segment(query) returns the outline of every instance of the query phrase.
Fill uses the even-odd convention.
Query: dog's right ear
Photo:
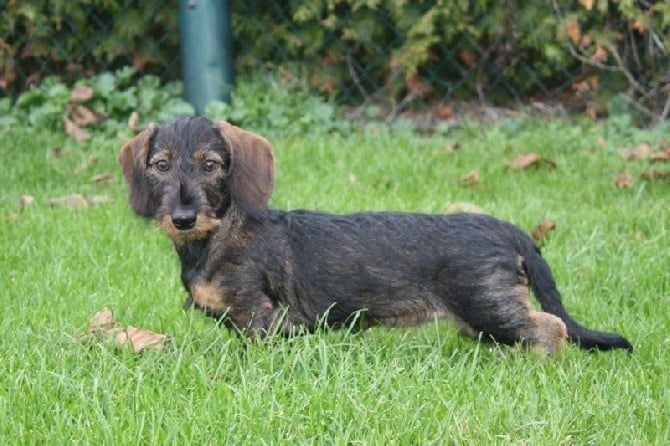
[[[150,148],[151,139],[158,130],[158,126],[152,122],[147,128],[121,147],[118,157],[118,161],[122,167],[125,179],[129,189],[129,199],[131,207],[137,214],[146,217],[153,217],[157,209],[149,191],[149,184],[146,176],[147,160]]]

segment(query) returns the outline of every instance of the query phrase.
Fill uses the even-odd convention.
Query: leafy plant
[[[4,126],[19,124],[42,127],[52,130],[62,130],[64,119],[70,119],[74,125],[108,133],[115,133],[128,127],[128,120],[132,113],[137,113],[142,122],[161,121],[183,115],[194,115],[194,108],[182,98],[183,90],[181,82],[172,82],[162,86],[158,78],[152,75],[137,78],[137,72],[131,68],[127,67],[113,73],[104,72],[78,82],[71,88],[54,77],[48,78],[37,87],[20,95],[13,107],[9,106],[9,99],[5,99],[3,105],[9,116],[0,122]],[[74,98],[74,92],[81,87],[90,89],[90,96],[82,101]],[[72,117],[75,106],[94,118]]]
[[[347,131],[352,124],[338,115],[337,105],[310,92],[296,81],[288,81],[272,75],[258,76],[238,84],[232,94],[231,105],[218,101],[210,103],[204,113],[212,119],[224,119],[245,127],[255,129],[264,133],[291,133],[341,131]]]

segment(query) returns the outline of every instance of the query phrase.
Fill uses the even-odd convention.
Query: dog
[[[159,228],[172,240],[181,262],[181,280],[187,292],[186,307],[193,306],[251,338],[312,332],[320,327],[414,326],[440,319],[450,319],[464,335],[508,345],[520,344],[550,355],[560,350],[567,340],[586,350],[634,349],[622,335],[584,328],[566,312],[550,268],[529,236],[514,225],[486,215],[464,213],[443,215],[391,212],[366,212],[344,215],[302,210],[286,211],[268,209],[275,178],[273,151],[267,139],[224,121],[215,123],[204,117],[183,117],[161,125],[153,124],[122,146],[118,156],[129,191],[129,202],[136,214],[156,220]],[[531,289],[544,311],[534,310],[528,297]]]

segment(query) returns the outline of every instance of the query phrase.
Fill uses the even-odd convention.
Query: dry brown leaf
[[[89,134],[85,130],[80,127],[67,117],[63,118],[66,133],[73,139],[78,142],[82,142],[87,140],[90,138]]]
[[[129,128],[135,132],[138,132],[142,130],[139,125],[139,114],[137,111],[133,111],[129,116],[127,124]]]
[[[566,21],[565,25],[565,29],[568,36],[571,42],[574,46],[578,46],[581,41],[582,35],[581,28],[577,19],[573,18]]]
[[[103,185],[110,185],[115,183],[116,179],[112,174],[108,173],[103,173],[96,175],[92,176],[89,180],[89,182],[95,183]]]
[[[543,243],[546,239],[549,233],[556,228],[556,224],[551,220],[544,219],[529,233],[534,241],[539,244]]]
[[[452,119],[454,116],[454,109],[448,104],[443,102],[436,104],[433,108],[433,112],[436,118],[443,120]]]
[[[630,21],[629,27],[630,29],[635,31],[639,33],[640,34],[645,34],[647,30],[647,26],[643,21],[639,20],[635,20],[631,22]]]
[[[170,345],[171,339],[168,335],[156,333],[151,331],[131,326],[125,327],[119,327],[114,317],[113,310],[105,308],[93,316],[89,322],[88,328],[85,333],[75,337],[75,342],[80,342],[109,339],[114,341],[115,345],[120,348],[132,348],[135,353],[140,353],[147,349],[152,349],[161,350]]]
[[[428,94],[432,92],[432,87],[429,83],[425,82],[420,78],[418,74],[409,74],[405,76],[405,80],[408,92],[406,96],[410,99],[420,99],[424,97]]]
[[[64,206],[72,208],[81,208],[88,207],[89,203],[82,195],[78,194],[72,194],[62,197],[54,198],[47,200],[48,204],[53,207],[60,206]]]
[[[170,344],[170,337],[166,335],[157,333],[147,330],[131,326],[128,326],[116,335],[116,344],[121,348],[131,347],[135,353],[140,353],[145,350],[150,348],[152,349],[161,350]]]
[[[615,183],[616,187],[621,189],[630,188],[632,185],[632,179],[629,173],[625,172],[621,171],[623,172],[618,172],[615,177]]]
[[[33,204],[34,200],[34,197],[30,195],[24,195],[19,198],[19,205],[24,208],[29,206]]]
[[[108,195],[95,195],[88,197],[86,201],[88,202],[88,204],[93,206],[113,203],[114,201],[112,197]]]
[[[459,54],[460,59],[468,68],[472,68],[477,65],[477,58],[473,53],[468,50],[462,50]]]
[[[86,127],[99,122],[105,119],[105,115],[95,111],[84,105],[73,103],[68,104],[69,118],[73,123],[79,127]]]
[[[104,308],[104,309],[98,312],[93,316],[89,322],[89,331],[92,332],[101,331],[107,331],[111,329],[116,327],[116,322],[114,318],[113,312],[114,311],[108,308]]]
[[[469,213],[484,214],[486,213],[483,208],[475,204],[466,202],[456,202],[448,205],[445,210],[444,213],[448,214],[453,213],[459,213],[464,212]]]
[[[603,46],[599,45],[597,45],[596,50],[594,53],[591,57],[591,61],[595,63],[603,63],[607,61],[609,57],[609,53],[607,51]]]
[[[507,166],[512,169],[516,170],[520,170],[535,166],[539,166],[541,164],[546,164],[552,167],[555,167],[555,162],[538,154],[533,152],[523,153],[518,155],[513,159],[506,162]]]
[[[651,155],[650,160],[656,162],[665,162],[670,161],[670,147],[663,147],[660,151],[655,153]]]
[[[594,4],[594,0],[579,0],[579,3],[586,9],[590,11],[593,8]]]
[[[76,86],[72,91],[70,97],[70,102],[78,102],[80,103],[89,101],[93,96],[93,88],[88,86]]]
[[[648,159],[652,156],[652,152],[651,147],[648,143],[642,143],[635,146],[627,149],[623,149],[619,151],[620,156],[625,159],[634,160],[644,160]]]
[[[586,105],[585,114],[592,120],[596,122],[598,118],[598,114],[596,106],[592,102],[588,102]]]
[[[644,171],[641,175],[642,178],[648,180],[659,180],[670,179],[670,171],[660,171],[657,169],[653,168]]]
[[[476,171],[472,171],[467,174],[461,177],[458,182],[460,186],[465,187],[473,186],[479,183],[481,179],[480,174]]]

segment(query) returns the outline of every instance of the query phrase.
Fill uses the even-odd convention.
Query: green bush
[[[590,102],[597,112],[611,109],[612,92],[625,92],[625,98],[644,114],[668,113],[665,100],[670,83],[670,3],[629,0],[504,0],[403,1],[389,0],[329,0],[299,1],[233,0],[231,4],[237,75],[272,69],[284,76],[307,80],[308,86],[338,99],[356,102],[381,96],[395,101],[444,97],[469,99],[484,96],[491,102],[555,98],[557,91],[577,100],[578,106]],[[17,91],[38,83],[43,73],[57,74],[66,84],[96,72],[131,65],[144,74],[159,74],[163,80],[178,79],[178,11],[177,4],[114,0],[29,0],[8,2],[0,18],[0,87],[15,97]]]
[[[311,2],[286,2],[281,5],[258,0],[234,2],[234,33],[239,46],[237,63],[247,69],[265,66],[269,62],[287,67],[293,73],[297,68],[290,63],[299,62],[299,68],[313,86],[325,92],[347,97],[372,94],[380,86],[386,87],[390,96],[455,93],[471,97],[484,91],[491,99],[526,99],[558,88],[588,96],[599,90],[601,73],[606,72],[609,90],[616,91],[630,87],[632,78],[639,84],[638,91],[670,84],[667,73],[670,45],[670,5],[666,2],[636,2],[632,0],[584,0],[565,2],[550,0],[519,1],[469,0],[414,2],[387,0],[318,0]],[[648,104],[654,109],[660,104]]]
[[[3,10],[0,16],[0,86],[13,95],[18,91],[38,84],[49,75],[56,75],[66,82],[71,83],[83,76],[89,76],[103,70],[112,70],[129,65],[148,74],[163,74],[178,52],[177,5],[135,0],[16,0],[3,2]],[[169,73],[176,79],[180,74],[175,71]]]

